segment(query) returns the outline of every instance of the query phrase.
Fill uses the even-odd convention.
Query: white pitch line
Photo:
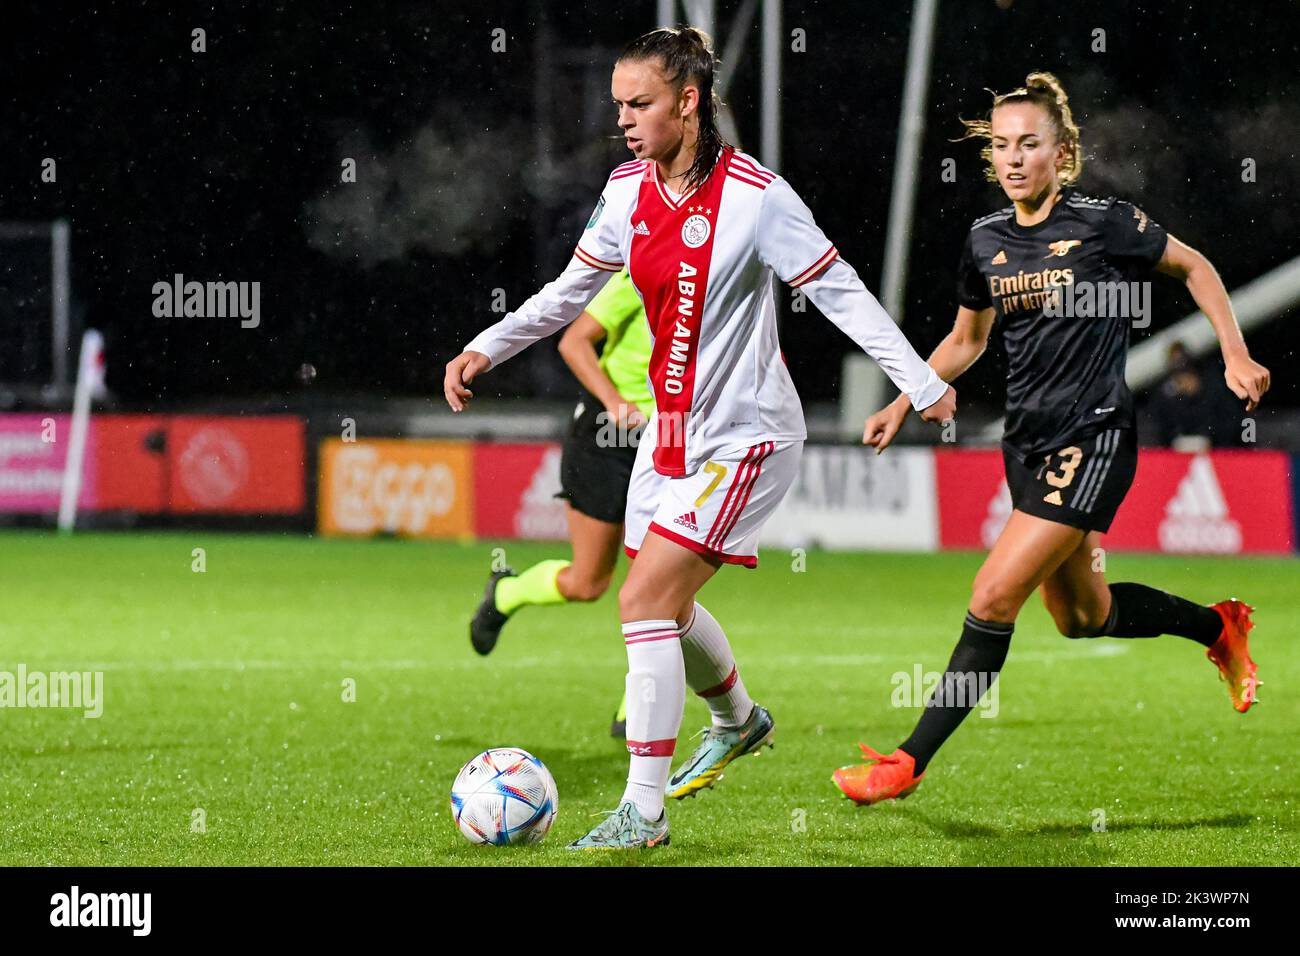
[[[195,671],[270,671],[297,670],[307,672],[335,671],[347,674],[370,671],[465,670],[486,669],[489,665],[478,659],[471,658],[466,660],[381,659],[326,661],[315,659],[259,659],[237,660],[175,659],[129,660],[67,663],[53,670],[169,672]],[[799,666],[843,666],[909,663],[903,654],[773,654],[750,653],[743,655],[746,662],[760,665]],[[1115,657],[1127,654],[1130,649],[1128,643],[1098,642],[1087,646],[1056,650],[1010,652],[1009,662],[1048,663]],[[530,669],[556,662],[554,657],[529,656],[521,658],[495,657],[489,666],[494,669]],[[13,670],[16,665],[0,665],[0,670]],[[27,663],[27,669],[32,670],[34,665]]]

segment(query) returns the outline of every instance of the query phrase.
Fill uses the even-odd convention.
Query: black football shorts
[[[1003,454],[1007,480],[1014,508],[1035,516],[1085,530],[1104,532],[1108,530],[1134,479],[1137,463],[1137,440],[1135,429],[1108,429],[1076,441],[1027,464],[1004,447]]]
[[[574,411],[569,432],[563,444],[561,463],[561,491],[556,497],[566,499],[576,511],[596,519],[615,524],[623,524],[629,483],[635,459],[640,430],[627,435],[608,422],[602,404],[590,394],[584,394]]]

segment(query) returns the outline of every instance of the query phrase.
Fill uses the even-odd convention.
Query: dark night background
[[[562,270],[610,167],[627,159],[608,100],[608,74],[622,44],[655,25],[655,3],[429,2],[197,4],[102,2],[6,4],[0,58],[6,100],[0,123],[6,158],[0,181],[0,219],[71,220],[74,318],[107,336],[109,385],[126,409],[155,409],[245,398],[292,403],[302,396],[299,367],[315,365],[315,394],[362,392],[440,401],[441,366],[480,328],[491,323],[494,288],[514,307]],[[957,118],[986,112],[990,94],[1018,86],[1032,69],[1053,70],[1071,95],[1087,156],[1081,191],[1128,198],[1215,263],[1230,290],[1299,254],[1300,12],[1295,3],[1147,2],[1065,3],[1018,0],[1005,11],[991,0],[944,0],[938,25],[903,328],[923,355],[951,328],[955,261],[971,219],[1006,204],[997,187],[984,182],[976,144],[950,142],[962,132]],[[805,29],[809,52],[784,54],[782,171],[871,289],[879,289],[911,5],[903,2],[786,3],[783,30]],[[236,319],[156,319],[151,286],[177,273],[193,279],[262,282],[261,327],[245,331]],[[847,340],[812,309],[783,319],[783,346],[805,402],[834,401]],[[484,382],[489,394],[565,396],[572,387],[550,341],[537,346]],[[1295,309],[1247,338],[1254,355],[1274,370],[1273,404],[1297,404]],[[729,92],[743,147],[758,152],[758,22]],[[1002,360],[992,352],[963,381],[963,399],[1000,403]],[[1157,276],[1154,330],[1194,310],[1181,285]],[[716,33],[723,34],[738,4],[719,0]],[[358,160],[358,183],[339,183],[342,158]],[[58,183],[39,181],[43,157],[57,160]],[[190,52],[194,27],[207,30],[207,52]],[[946,156],[957,160],[957,183],[939,179]],[[507,31],[507,52],[491,52],[491,30]],[[1242,182],[1242,160],[1257,162],[1257,182]],[[1106,30],[1106,53],[1090,50],[1097,28]]]

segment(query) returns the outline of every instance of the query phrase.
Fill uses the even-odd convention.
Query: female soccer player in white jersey
[[[984,158],[1013,206],[974,221],[959,266],[957,325],[929,359],[940,375],[955,379],[983,353],[995,318],[1000,320],[1009,363],[1003,457],[1015,509],[976,576],[959,643],[913,734],[888,756],[861,744],[869,763],[839,769],[833,776],[838,788],[860,805],[904,797],[916,790],[931,759],[998,675],[1008,651],[1017,614],[1036,588],[1061,633],[1069,638],[1181,636],[1201,644],[1227,683],[1232,706],[1243,714],[1255,702],[1256,668],[1247,649],[1251,607],[1232,599],[1207,607],[1139,583],[1108,584],[1094,561],[1102,539],[1134,479],[1138,457],[1132,398],[1125,381],[1129,310],[1063,308],[1065,297],[1141,280],[1153,270],[1181,279],[1216,331],[1224,355],[1226,384],[1252,410],[1270,386],[1269,371],[1251,359],[1221,280],[1211,263],[1128,202],[1080,196],[1071,188],[1082,170],[1083,152],[1066,94],[1053,74],[1033,73],[1023,88],[995,98],[989,119],[967,122],[969,133],[985,141]],[[882,451],[892,441],[907,411],[903,396],[868,420],[865,441]]]
[[[634,560],[618,597],[629,664],[627,726],[630,771],[620,805],[571,848],[625,848],[668,843],[665,792],[678,799],[713,783],[725,764],[768,743],[775,727],[769,713],[750,699],[721,626],[694,598],[723,563],[756,566],[758,533],[795,478],[806,433],[799,400],[778,346],[772,276],[802,289],[820,310],[876,360],[927,421],[943,422],[955,414],[955,393],[919,356],[814,222],[812,214],[783,179],[720,139],[713,88],[715,61],[707,36],[691,28],[650,32],[629,45],[614,66],[611,88],[620,126],[636,159],[614,168],[566,270],[514,312],[476,337],[446,368],[445,396],[454,411],[464,410],[475,377],[574,320],[606,280],[626,266],[644,304],[653,339],[649,372],[657,410],[639,444],[625,513],[625,549]],[[691,758],[668,780],[688,684],[710,706],[712,726]]]

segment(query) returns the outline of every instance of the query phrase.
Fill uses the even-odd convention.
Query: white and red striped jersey
[[[608,278],[626,266],[643,303],[654,342],[648,371],[656,405],[655,470],[669,476],[691,475],[708,459],[767,441],[804,440],[806,432],[801,405],[779,348],[772,276],[803,290],[819,309],[877,361],[918,410],[940,399],[948,387],[911,347],[905,337],[815,223],[809,210],[785,180],[742,152],[726,146],[707,180],[692,192],[675,198],[665,189],[653,160],[627,162],[613,170],[567,270],[519,309],[476,337],[465,349],[484,353],[494,365],[574,320]]]

